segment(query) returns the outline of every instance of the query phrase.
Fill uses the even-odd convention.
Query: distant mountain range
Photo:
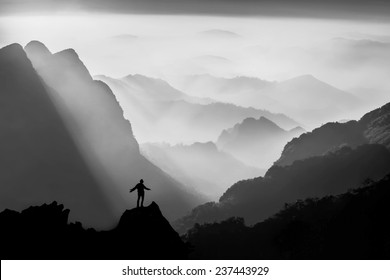
[[[268,111],[241,107],[235,105],[218,102],[210,102],[210,99],[199,98],[189,96],[177,90],[164,81],[137,75],[125,77],[121,79],[115,79],[103,76],[98,76],[97,78],[108,84],[113,91],[116,97],[124,110],[126,118],[132,121],[135,135],[140,142],[154,142],[187,143],[215,141],[222,130],[232,126],[246,118],[251,117],[259,118],[261,116],[268,118],[282,127],[288,129],[295,127],[299,124],[285,115],[281,114],[275,114]]]
[[[277,82],[272,82],[250,77],[221,78],[206,74],[202,75],[187,76],[181,81],[174,85],[191,95],[200,97],[207,96],[221,102],[226,102],[246,107],[251,106],[258,109],[266,109],[275,112],[281,112],[310,127],[315,127],[327,122],[342,119],[362,105],[359,99],[351,94],[341,90],[321,81],[310,75],[299,76],[285,81]]]
[[[290,115],[311,127],[328,120],[345,119],[344,114],[362,105],[356,97],[307,75],[281,82],[270,82],[248,77],[218,78],[209,75],[191,76],[177,90],[165,81],[140,75],[131,75],[118,79],[101,76],[94,80],[76,52],[72,48],[53,54],[39,41],[32,41],[23,49],[18,43],[0,48],[0,223],[6,243],[0,253],[5,258],[85,258],[107,259],[107,255],[119,259],[184,259],[192,247],[191,258],[268,258],[304,259],[309,258],[386,258],[389,254],[385,222],[389,218],[387,208],[390,162],[390,103],[366,114],[358,121],[329,122],[307,133]],[[142,178],[151,190],[146,195],[146,201],[157,200],[168,220],[165,219],[156,203],[144,208],[127,210],[136,200],[136,196],[128,191]],[[235,35],[213,30],[212,36],[230,37]],[[185,244],[167,221],[174,220],[174,228],[184,235]],[[59,241],[57,247],[44,241],[54,236]],[[365,47],[385,49],[370,42],[360,42]],[[278,114],[253,107],[270,109],[287,114]],[[129,240],[136,242],[133,250],[125,243]],[[205,59],[224,59],[206,55]],[[219,197],[218,202],[206,202]]]
[[[264,174],[266,170],[259,169],[246,165],[229,154],[219,150],[215,144],[211,142],[205,143],[195,143],[191,145],[174,145],[154,143],[146,143],[141,145],[141,153],[145,155],[149,160],[176,179],[191,188],[195,189],[205,197],[205,201],[214,200],[218,199],[226,189],[227,187],[241,179],[253,178]]]
[[[283,166],[293,163],[294,161],[320,155],[344,145],[355,147],[367,143],[375,143],[383,145],[390,150],[390,102],[382,107],[365,114],[359,121],[351,121],[344,123],[328,123],[308,133],[303,134],[299,137],[293,140],[286,145],[280,158],[275,164]]]
[[[267,171],[264,177],[240,181],[233,185],[220,197],[219,202],[210,202],[197,207],[188,215],[175,222],[175,228],[182,233],[189,229],[196,223],[215,222],[232,217],[243,217],[250,224],[260,221],[277,212],[286,203],[309,197],[319,197],[338,194],[360,185],[367,180],[379,180],[390,171],[390,161],[389,140],[390,131],[389,122],[390,102],[382,107],[366,114],[358,122],[354,121],[340,124],[330,123],[309,133],[305,133],[287,144],[279,161]]]
[[[264,117],[258,118],[260,119],[248,118],[231,128],[223,130],[217,141],[217,145],[220,149],[229,153],[247,164],[260,168],[267,169],[279,158],[284,146],[293,138],[303,133],[304,131],[301,127],[297,127],[288,131],[281,128],[271,121]]]
[[[146,199],[157,199],[169,218],[174,219],[202,201],[195,194],[191,194],[180,184],[147,160],[139,152],[139,146],[133,135],[130,123],[123,118],[123,112],[108,86],[99,81],[94,81],[74,50],[67,50],[53,54],[41,43],[35,41],[28,44],[25,49],[18,45],[11,45],[0,50],[1,107],[0,133],[6,136],[1,138],[2,155],[0,165],[6,171],[0,174],[0,209],[8,208],[18,210],[28,206],[56,200],[72,210],[70,221],[79,220],[88,227],[105,228],[112,227],[124,209],[135,202],[136,198],[129,195],[129,187],[135,185],[142,177],[153,190]]]
[[[223,99],[227,96],[241,95],[241,92],[245,92],[264,89],[277,83],[276,82],[272,82],[253,77],[242,76],[231,78],[216,77],[209,74],[204,74],[198,75],[187,76],[178,84],[180,88],[192,95],[197,96],[212,96],[217,99]]]

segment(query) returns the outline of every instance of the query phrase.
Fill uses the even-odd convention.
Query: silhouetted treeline
[[[231,218],[222,222],[202,225],[197,224],[182,238],[192,246],[192,252],[189,258],[198,259],[390,259],[390,231],[388,225],[390,217],[389,205],[390,193],[390,173],[385,178],[377,182],[367,180],[364,186],[337,196],[327,196],[320,199],[316,198],[310,198],[291,204],[286,204],[285,208],[272,217],[251,227],[247,227],[242,218]]]
[[[80,222],[68,223],[69,210],[53,201],[53,204],[31,207],[19,213],[11,210],[4,210],[0,215],[0,224],[2,240],[0,255],[1,259],[186,259],[188,250],[186,246],[161,213],[157,204],[153,202],[150,206],[125,211],[121,218],[117,227],[109,231],[97,231],[93,229],[84,229]]]

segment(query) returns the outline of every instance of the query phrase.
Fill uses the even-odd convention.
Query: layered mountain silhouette
[[[33,204],[56,200],[61,201],[73,210],[72,220],[88,221],[88,225],[94,224],[105,225],[114,221],[114,214],[98,182],[85,161],[49,94],[45,85],[34,69],[21,45],[13,44],[0,50],[0,82],[1,86],[0,99],[0,148],[1,152],[0,163],[0,210],[7,208],[21,210]]]
[[[252,166],[255,166],[259,168],[267,169],[279,158],[284,146],[293,138],[303,133],[304,131],[301,127],[297,127],[291,130],[287,131],[281,128],[271,121],[264,117],[258,118],[260,119],[248,118],[233,127],[226,130],[223,130],[217,141],[217,144],[220,149],[229,153],[238,159]]]
[[[187,257],[188,249],[164,217],[156,203],[152,202],[148,207],[131,209],[124,212],[116,226],[110,231],[97,231],[92,228],[86,229],[80,222],[69,223],[69,209],[65,209],[63,205],[53,202],[54,203],[31,207],[19,212],[7,209],[0,213],[0,220],[3,242],[0,254],[2,259],[108,259],[182,259]]]
[[[390,259],[390,250],[388,245],[390,241],[387,223],[390,217],[388,209],[388,202],[390,195],[390,174],[377,182],[368,182],[360,188],[335,196],[328,196],[321,198],[309,198],[285,205],[283,209],[270,218],[247,228],[242,218],[231,218],[222,222],[202,225],[198,224],[184,236],[184,240],[190,244],[193,249],[190,255],[192,259],[328,259]]]
[[[177,87],[182,90],[194,96],[207,96],[221,102],[226,102],[246,107],[250,106],[260,109],[266,109],[275,112],[281,112],[310,127],[316,127],[326,122],[342,119],[349,115],[362,104],[359,100],[351,94],[336,88],[326,83],[319,80],[311,75],[305,75],[279,82],[272,82],[250,77],[241,77],[227,78],[215,77],[211,75],[195,75],[185,77],[182,81],[178,82]]]
[[[333,59],[329,60],[332,66],[341,67],[348,69],[364,66],[381,76],[374,78],[375,82],[378,78],[382,78],[381,71],[383,75],[389,71],[387,62],[390,58],[389,52],[390,48],[390,43],[385,38],[363,39],[355,39],[338,37],[332,39],[326,44],[333,49],[332,50]]]
[[[344,145],[355,147],[367,143],[375,143],[383,145],[390,150],[390,103],[387,104],[366,114],[358,121],[350,121],[346,123],[328,123],[308,133],[303,134],[299,137],[293,140],[286,145],[280,158],[275,164],[283,166],[293,163],[294,161],[320,155]]]
[[[240,181],[233,185],[222,195],[217,203],[211,202],[197,207],[188,215],[175,222],[175,228],[182,233],[197,223],[201,223],[218,221],[232,217],[243,217],[248,224],[254,224],[272,215],[281,209],[285,203],[289,203],[309,197],[319,197],[338,194],[360,185],[367,179],[378,180],[390,171],[390,153],[384,146],[376,144],[366,144],[355,148],[345,147],[322,156],[312,157],[304,160],[296,161],[291,166],[272,166],[263,177]]]
[[[202,98],[190,96],[174,88],[168,83],[161,79],[153,78],[145,76],[138,74],[133,75],[128,75],[121,79],[126,82],[127,86],[134,90],[134,93],[137,93],[136,97],[142,100],[147,101],[176,101],[183,100],[191,103],[202,104],[209,104],[215,102],[214,100],[207,98]],[[105,81],[109,81],[113,83],[120,85],[120,82],[116,82],[116,80],[99,74],[96,78]]]
[[[195,143],[191,145],[174,145],[154,143],[141,144],[141,151],[149,160],[176,179],[186,185],[194,188],[205,197],[206,201],[218,199],[225,190],[229,186],[241,179],[253,178],[264,174],[266,170],[262,170],[246,165],[229,154],[219,150],[213,142]]]
[[[177,90],[164,81],[137,75],[125,77],[121,79],[115,79],[103,76],[98,76],[97,78],[108,84],[113,91],[124,110],[126,118],[132,121],[135,133],[140,142],[158,142],[181,143],[205,142],[216,140],[220,131],[237,123],[248,117],[253,117],[257,118],[264,116],[281,126],[289,129],[298,125],[298,123],[283,114],[274,114],[268,111],[241,107],[235,105],[218,102],[210,103],[209,99],[191,97]]]
[[[252,77],[241,76],[228,79],[229,78],[216,77],[212,75],[208,74],[203,74],[199,75],[194,75],[186,76],[183,80],[178,83],[179,88],[181,88],[186,92],[192,95],[197,96],[213,96],[217,100],[224,100],[225,97],[229,96],[233,96],[239,94],[243,92],[247,92],[256,90],[258,91],[266,88],[271,86],[276,82],[272,82]]]
[[[154,190],[148,196],[153,200],[158,200],[168,219],[172,219],[187,211],[191,205],[196,205],[200,201],[196,195],[190,193],[180,184],[147,160],[139,152],[139,146],[132,132],[132,128],[128,120],[124,118],[123,111],[109,87],[101,81],[94,81],[81,61],[73,50],[67,50],[52,55],[48,58],[33,55],[30,49],[42,47],[41,44],[32,42],[26,46],[26,50],[34,64],[44,61],[44,65],[36,69],[49,86],[55,90],[53,94],[57,104],[63,114],[64,119],[68,120],[68,125],[74,129],[73,136],[85,152],[85,156],[91,167],[104,184],[107,197],[111,199],[111,203],[115,205],[118,217],[131,202],[133,198],[128,195],[129,185],[134,186],[140,178],[144,179],[146,184]]]
[[[183,186],[147,160],[139,152],[139,146],[133,135],[130,123],[124,119],[122,110],[108,86],[99,81],[94,81],[74,50],[66,50],[52,55],[42,43],[32,42],[26,46],[27,57],[25,51],[18,45],[12,45],[0,50],[1,63],[2,95],[2,120],[0,129],[2,134],[2,151],[1,167],[7,171],[0,174],[1,209],[7,208],[20,210],[30,205],[34,205],[56,200],[71,210],[70,221],[78,220],[88,227],[107,228],[114,226],[124,209],[135,203],[135,199],[128,194],[129,188],[134,186],[142,177],[153,190],[146,199],[158,199],[168,218],[172,219],[179,216],[201,201],[193,194],[187,192]]]

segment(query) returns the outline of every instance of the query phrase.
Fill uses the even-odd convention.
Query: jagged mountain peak
[[[10,54],[18,52],[23,52],[23,48],[20,44],[16,43],[15,43],[8,45],[2,48],[1,49],[2,52],[9,52]]]
[[[47,56],[52,54],[48,48],[47,49],[46,45],[39,41],[35,40],[31,41],[30,41],[24,48],[26,52],[31,53],[35,53],[36,55]]]
[[[28,60],[25,52],[20,44],[14,43],[15,44],[8,45],[0,49],[0,59],[4,62],[2,63],[18,61],[19,62],[23,61],[28,62]]]
[[[52,54],[44,44],[38,41],[32,41],[28,43],[24,49],[32,63],[37,70],[41,70],[41,68],[47,68],[48,64],[52,66],[48,71],[50,72],[55,70],[59,64],[63,70],[60,71],[66,72],[65,69],[71,74],[77,73],[81,79],[92,81],[93,79],[90,74],[87,68],[84,64],[75,50],[71,48],[60,51],[56,53]],[[60,78],[60,75],[57,76]]]
[[[77,52],[73,49],[65,49],[54,54],[53,56],[58,57],[56,58],[60,57],[66,61],[70,64],[81,66],[87,71],[88,71],[84,64],[81,60]]]
[[[252,118],[252,117],[244,119],[240,124],[235,125],[233,129],[238,129],[243,132],[245,131],[248,132],[254,132],[265,129],[270,130],[270,129],[276,132],[280,132],[285,131],[276,124],[270,120],[263,116],[262,116],[258,119]]]

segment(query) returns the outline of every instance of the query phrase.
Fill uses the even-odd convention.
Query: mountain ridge
[[[268,169],[278,158],[286,143],[287,143],[293,138],[300,135],[304,130],[298,126],[290,130],[285,130],[270,120],[263,116],[258,119],[252,118],[247,118],[231,127],[222,131],[216,142],[218,147],[222,150],[233,155],[235,157],[247,164],[261,168]]]
[[[2,259],[57,259],[61,260],[82,259],[183,259],[187,258],[188,249],[161,212],[158,205],[154,202],[143,208],[128,209],[123,212],[119,221],[112,229],[104,231],[98,231],[92,228],[86,228],[79,222],[69,223],[70,210],[55,201],[51,203],[29,207],[20,212],[7,209],[0,213],[0,223],[4,240],[0,254]],[[54,242],[46,242],[54,239]]]
[[[190,254],[190,259],[297,259],[302,260],[357,259],[368,260],[388,259],[390,255],[388,247],[389,237],[386,222],[389,218],[388,201],[390,186],[390,174],[377,181],[367,181],[359,187],[336,196],[327,196],[322,198],[312,197],[285,204],[283,209],[265,220],[250,227],[245,225],[244,218],[232,218],[216,223],[209,223],[202,225],[196,225],[183,236],[184,240],[193,246],[194,250]]]
[[[181,234],[197,223],[221,221],[230,217],[243,217],[249,225],[256,223],[275,213],[282,208],[283,203],[289,203],[298,199],[304,199],[308,197],[320,197],[328,195],[335,195],[346,191],[350,188],[360,185],[366,179],[378,180],[387,174],[390,170],[390,153],[384,146],[377,144],[366,144],[353,149],[346,146],[325,155],[313,157],[302,160],[296,161],[290,166],[272,166],[263,177],[240,181],[232,185],[220,198],[218,202],[207,203],[194,208],[190,214],[175,221],[174,226]]]
[[[204,98],[187,96],[183,91],[181,96],[177,95],[178,91],[166,82],[164,89],[152,87],[155,80],[150,79],[147,87],[143,87],[135,82],[115,79],[99,76],[99,78],[108,84],[113,90],[125,112],[126,119],[133,120],[134,129],[141,142],[168,142],[172,144],[181,142],[186,143],[214,141],[218,136],[219,131],[233,125],[245,118],[251,116],[256,117],[265,116],[284,127],[290,128],[300,125],[290,118],[282,114],[275,114],[265,110],[258,110],[251,108],[244,108],[231,104],[227,104],[219,102],[207,102]],[[172,99],[173,92],[175,94]]]
[[[22,47],[16,43],[0,50],[0,82],[2,86],[0,97],[0,132],[4,136],[0,138],[0,148],[2,156],[0,160],[0,167],[8,172],[0,173],[0,210],[5,208],[22,209],[30,204],[54,200],[60,201],[73,209],[71,219],[87,220],[91,223],[105,223],[114,218],[113,212],[106,199],[103,195],[93,174],[85,162],[61,115],[56,108],[46,86],[34,68]]]
[[[345,110],[354,113],[362,108],[361,100],[349,93],[322,81],[312,75],[303,75],[292,78],[288,80],[269,82],[256,77],[237,77],[229,78],[217,77],[210,75],[196,75],[194,76],[188,76],[176,82],[179,89],[192,95],[197,96],[208,96],[220,102],[232,103],[237,105],[246,107],[251,106],[258,109],[267,109],[274,112],[282,112],[297,121],[303,123],[309,128],[317,127],[325,122],[346,118]]]
[[[182,185],[153,164],[140,154],[139,145],[134,135],[132,125],[129,120],[125,119],[123,110],[109,86],[101,81],[95,81],[89,74],[88,70],[75,51],[70,49],[54,54],[48,59],[31,55],[30,59],[34,62],[40,62],[37,71],[51,90],[49,91],[57,107],[70,130],[86,162],[99,182],[102,190],[112,206],[117,220],[124,209],[135,201],[128,195],[129,185],[134,185],[142,178],[154,191],[149,194],[150,199],[158,199],[168,218],[172,219],[183,213],[200,201],[197,195],[186,190]],[[177,202],[172,204],[172,200]]]
[[[343,145],[347,145],[353,147],[367,143],[375,144],[376,143],[381,144],[390,149],[390,102],[381,107],[363,115],[358,121],[350,121],[346,123],[328,123],[320,127],[315,129],[311,132],[306,133],[288,143],[285,147],[279,160],[275,164],[284,166],[288,165],[297,160],[326,153],[328,151]]]

